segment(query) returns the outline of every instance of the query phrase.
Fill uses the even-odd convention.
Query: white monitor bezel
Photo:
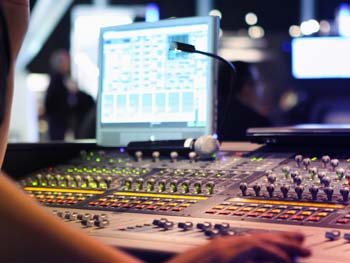
[[[209,29],[208,32],[208,52],[217,53],[218,45],[219,23],[219,17],[207,16],[205,17],[200,17],[178,18],[163,20],[151,23],[145,22],[141,22],[125,25],[102,28],[100,32],[99,45],[99,67],[101,70],[103,63],[103,36],[106,32],[117,31],[122,31],[142,29],[147,29],[163,27],[178,26],[201,24],[207,24]],[[100,71],[99,78],[99,86],[97,100],[96,132],[97,138],[97,144],[103,146],[125,146],[128,142],[119,142],[123,139],[119,138],[118,129],[124,130],[124,128],[117,127],[112,124],[106,124],[101,122],[101,97],[103,85],[103,75]],[[216,91],[217,83],[217,70],[216,61],[212,59],[209,59],[209,66],[212,70],[213,74],[208,79],[208,84],[211,90],[208,90],[207,99],[208,110],[207,108],[208,125],[205,129],[204,134],[199,134],[193,133],[194,136],[191,136],[191,132],[186,132],[181,137],[196,137],[207,134],[214,134],[216,131],[216,119],[217,89]],[[174,128],[159,127],[152,130],[156,135],[155,140],[164,139],[183,139],[176,136],[180,133],[173,133],[175,137],[171,136],[171,135]],[[140,130],[137,132],[143,132],[138,128],[134,128]],[[114,139],[114,131],[116,136]]]

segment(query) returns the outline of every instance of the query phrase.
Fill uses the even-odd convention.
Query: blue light
[[[347,4],[341,4],[339,8],[338,15],[338,25],[339,35],[345,37],[350,37],[350,6]]]
[[[120,153],[124,153],[125,151],[125,149],[124,148],[120,148]]]
[[[148,22],[155,22],[159,20],[159,8],[157,4],[153,3],[146,5],[146,12],[145,21]]]
[[[218,139],[218,135],[215,133],[214,132],[213,137],[214,139]]]

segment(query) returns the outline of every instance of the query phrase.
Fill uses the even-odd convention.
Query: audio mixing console
[[[350,255],[350,218],[349,197],[350,175],[350,152],[340,150],[314,151],[277,149],[272,147],[264,147],[252,152],[221,151],[210,160],[204,161],[198,160],[192,152],[189,158],[181,157],[174,153],[169,156],[160,156],[154,153],[152,157],[145,157],[139,152],[130,157],[123,148],[113,149],[82,150],[79,155],[65,162],[42,168],[23,177],[18,182],[28,194],[47,207],[53,213],[68,223],[80,228],[108,244],[130,250],[172,254],[180,252],[197,245],[202,244],[217,236],[241,235],[264,231],[288,231],[299,230],[306,234],[306,245],[312,249],[313,256],[304,262],[344,262]]]

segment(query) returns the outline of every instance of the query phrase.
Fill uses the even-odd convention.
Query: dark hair
[[[6,100],[8,80],[8,75],[10,67],[10,46],[9,41],[8,30],[6,20],[2,9],[2,5],[0,3],[0,60],[1,58],[0,65],[0,125],[1,125],[4,119],[6,107]]]

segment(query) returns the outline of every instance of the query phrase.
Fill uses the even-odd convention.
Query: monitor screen
[[[292,41],[292,72],[294,77],[298,79],[311,79],[334,78],[350,78],[350,38],[336,37],[306,37],[304,38],[297,38]]]
[[[150,23],[136,23],[128,25],[105,28],[101,30],[100,41],[100,84],[98,98],[97,137],[99,145],[112,146],[122,146],[131,141],[146,140],[178,139],[201,136],[215,132],[214,118],[215,107],[215,75],[216,71],[212,59],[200,54],[187,53],[170,50],[170,46],[173,41],[188,43],[195,46],[199,50],[216,53],[217,49],[218,19],[214,17],[196,17],[188,18],[173,19]]]

